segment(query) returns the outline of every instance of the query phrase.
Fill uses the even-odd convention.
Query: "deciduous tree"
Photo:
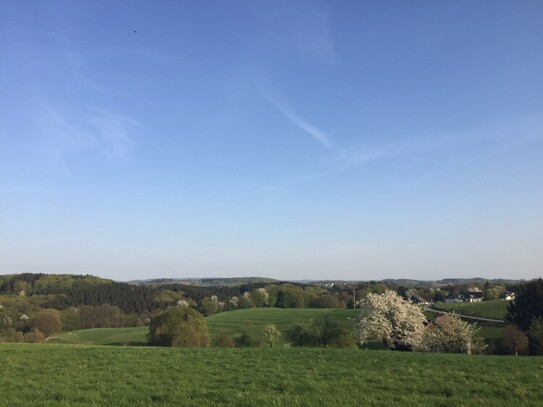
[[[518,356],[519,351],[522,353],[528,349],[528,337],[519,327],[512,323],[507,323],[504,329],[504,342],[506,347],[516,356]]]
[[[423,340],[418,349],[424,351],[432,352],[455,353],[469,353],[477,352],[482,349],[476,336],[479,330],[475,325],[464,321],[454,314],[447,314],[438,317],[427,325],[424,331]]]
[[[383,342],[388,349],[407,350],[412,350],[421,344],[423,336],[425,317],[420,307],[405,300],[393,291],[387,291],[382,294],[368,294],[366,298],[360,302],[360,315],[357,324],[357,330],[360,343],[362,344],[371,340],[377,340]]]
[[[335,320],[327,315],[321,317],[313,319],[307,322],[294,324],[288,332],[289,341],[294,346],[330,347],[355,347],[355,340],[351,331],[353,330],[341,325]]]
[[[265,341],[269,346],[271,349],[275,343],[277,343],[281,335],[281,333],[277,328],[275,324],[266,324],[264,327],[264,335]]]
[[[53,334],[62,330],[62,322],[60,312],[54,309],[44,309],[37,312],[33,320],[34,325],[46,338]]]
[[[148,341],[150,345],[159,346],[186,347],[200,347],[209,345],[209,337],[205,319],[200,313],[191,308],[173,308],[156,317],[151,319],[149,328]]]

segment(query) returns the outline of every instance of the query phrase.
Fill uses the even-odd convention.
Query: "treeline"
[[[154,287],[138,286],[113,282],[108,284],[103,284],[92,286],[75,288],[55,297],[47,303],[49,308],[64,309],[69,307],[90,306],[96,306],[104,304],[108,304],[120,308],[123,312],[128,314],[133,313],[140,314],[146,312],[152,311],[160,307],[154,299],[160,291]]]
[[[104,284],[109,284],[114,281],[90,275],[65,275],[53,274],[31,273],[22,273],[24,274],[6,275],[0,275],[0,295],[12,295],[16,294],[31,295],[43,295],[67,293],[71,290],[87,288]]]

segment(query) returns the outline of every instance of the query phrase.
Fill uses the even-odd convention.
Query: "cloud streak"
[[[46,151],[52,155],[60,167],[67,169],[65,161],[66,156],[77,151],[85,151],[98,153],[110,161],[123,161],[127,159],[134,143],[132,134],[139,125],[136,121],[108,109],[89,106],[74,108],[67,106],[53,107],[47,106],[38,126],[43,130]]]
[[[261,90],[261,92],[266,101],[276,108],[280,113],[294,125],[302,130],[312,137],[316,141],[327,148],[331,148],[333,145],[326,134],[308,122],[293,111],[283,102],[272,96],[267,92]]]

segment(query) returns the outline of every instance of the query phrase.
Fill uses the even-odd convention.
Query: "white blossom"
[[[423,337],[425,318],[423,313],[420,307],[410,303],[391,290],[381,294],[369,294],[365,299],[360,302],[360,307],[361,311],[357,324],[357,329],[360,341],[362,344],[370,340],[377,340],[381,341],[390,349],[416,349],[420,344]]]

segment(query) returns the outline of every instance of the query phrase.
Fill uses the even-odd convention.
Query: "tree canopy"
[[[533,319],[539,317],[543,317],[543,280],[540,278],[538,279],[520,286],[518,292],[514,301],[511,302],[508,307],[508,314],[506,318],[509,321],[514,323],[522,329],[522,330],[527,331],[530,329]]]
[[[148,341],[150,345],[159,346],[186,347],[199,347],[208,346],[210,342],[206,322],[203,316],[197,311],[191,308],[173,308],[156,317],[151,319],[149,328]]]
[[[411,350],[419,346],[422,340],[423,336],[425,317],[420,307],[411,303],[404,299],[393,291],[387,291],[382,294],[369,294],[360,304],[360,315],[357,324],[357,329],[360,342],[362,344],[370,340],[381,340],[388,349],[407,350]]]
[[[454,314],[446,314],[438,317],[428,324],[424,331],[423,340],[419,349],[424,351],[450,353],[466,353],[470,354],[481,349],[478,343],[476,336],[479,330],[475,325],[464,321]]]

